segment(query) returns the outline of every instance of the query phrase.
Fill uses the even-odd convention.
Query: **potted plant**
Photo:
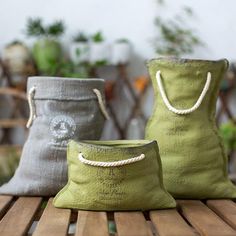
[[[59,36],[60,36],[64,33],[65,27],[62,21],[57,21],[51,24],[46,26],[42,24],[42,20],[40,18],[34,19],[30,18],[27,23],[27,35],[31,37],[34,37],[38,39],[35,43],[33,47],[33,56],[36,63],[36,65],[40,73],[50,75],[53,68],[54,71],[54,67],[56,63],[62,59],[62,48],[60,43],[58,40]]]
[[[71,45],[70,46],[70,56],[71,60],[75,63],[87,62],[89,59],[89,46],[88,42],[89,38],[82,32],[79,32],[73,39],[73,41]]]
[[[27,69],[27,66],[32,63],[31,55],[30,51],[22,42],[18,41],[13,41],[5,47],[3,51],[2,58],[4,63],[7,67],[10,74],[11,73],[13,75],[24,75]]]
[[[116,65],[119,64],[124,64],[128,63],[130,59],[131,49],[131,45],[129,41],[127,39],[123,38],[122,40],[122,38],[117,40],[113,43],[111,50],[112,52],[111,56],[111,60],[112,64]]]
[[[98,32],[93,35],[92,34],[90,45],[90,62],[93,64],[102,64],[106,63],[109,59],[109,51],[108,46],[104,39],[104,37],[101,31],[98,31]]]

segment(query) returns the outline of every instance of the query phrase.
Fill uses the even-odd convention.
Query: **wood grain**
[[[81,211],[78,212],[78,217],[76,227],[76,232],[75,236],[109,236],[107,216],[105,212],[82,211]]]
[[[183,214],[186,218],[195,228],[200,234],[200,235],[207,236],[234,236],[236,235],[236,231],[235,231],[219,217],[204,204],[200,201],[194,200],[179,200],[178,203],[180,206],[181,210]]]
[[[151,221],[152,221],[157,231],[159,236],[197,236],[194,232],[193,228],[190,227],[177,211],[176,209],[166,209],[168,210],[163,210],[151,211],[150,214]]]
[[[151,231],[148,224],[143,215],[142,212],[115,212],[114,215],[117,231],[117,235],[120,236],[148,236],[152,235]]]
[[[41,217],[33,235],[34,236],[67,236],[68,229],[70,221],[71,210],[67,209],[59,209],[55,208],[52,204],[52,197],[48,202],[46,207]]]
[[[208,207],[210,208],[225,221],[233,228],[236,229],[236,205],[233,201],[229,200],[208,200],[207,203]]]
[[[7,210],[8,207],[13,199],[13,198],[12,196],[8,196],[0,195],[0,219],[1,219],[3,215],[4,215]]]
[[[20,197],[14,204],[2,219],[0,223],[0,235],[3,236],[23,236],[28,230],[31,225],[34,216],[37,210],[40,206],[42,199],[43,198],[37,197]]]

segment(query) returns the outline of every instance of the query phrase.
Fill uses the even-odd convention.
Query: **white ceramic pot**
[[[29,49],[24,45],[20,43],[16,43],[8,46],[3,50],[3,59],[4,63],[6,63],[11,74],[24,74],[26,67],[31,61],[31,55]]]
[[[111,60],[112,64],[116,65],[119,64],[124,64],[128,63],[130,59],[131,49],[131,45],[129,43],[125,42],[117,42],[112,45],[112,53]]]
[[[99,61],[109,61],[110,59],[110,49],[108,44],[104,42],[98,42],[100,43],[92,42],[90,44],[90,60],[88,60],[92,63],[95,63]]]
[[[89,50],[90,52],[89,44],[86,42],[73,42],[70,47],[70,56],[71,60],[75,63],[85,62],[89,60]]]

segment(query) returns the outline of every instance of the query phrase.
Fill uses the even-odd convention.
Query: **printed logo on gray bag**
[[[50,130],[53,136],[53,144],[58,146],[66,146],[67,144],[67,140],[73,137],[76,129],[76,124],[74,120],[70,117],[69,116],[59,115],[61,116],[57,116],[51,120],[50,125]]]

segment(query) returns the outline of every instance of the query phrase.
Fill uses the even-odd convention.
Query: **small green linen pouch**
[[[114,141],[86,141],[80,142],[70,141],[67,149],[68,175],[68,183],[57,195],[54,199],[54,206],[61,208],[69,208],[87,210],[118,211],[127,210],[144,210],[155,209],[172,208],[176,206],[175,200],[172,197],[165,189],[163,185],[162,169],[157,142],[144,140],[118,140]]]

